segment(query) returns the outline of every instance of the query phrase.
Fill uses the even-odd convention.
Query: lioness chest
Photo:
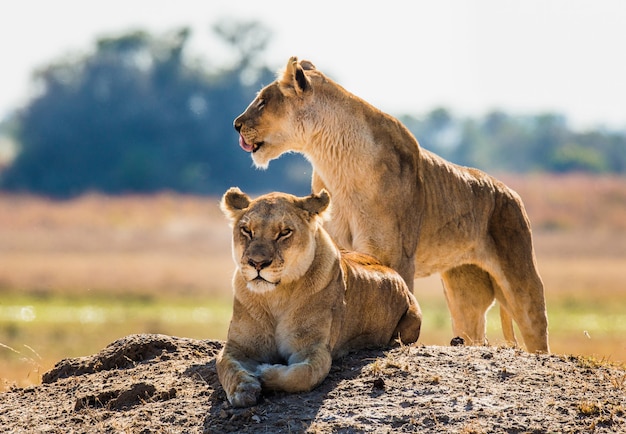
[[[265,324],[266,329],[264,333],[267,353],[272,355],[271,358],[277,358],[287,361],[291,360],[293,354],[302,352],[303,348],[322,346],[331,350],[337,341],[335,335],[340,329],[340,325],[345,314],[345,301],[341,275],[338,271],[332,284],[322,290],[307,294],[307,288],[302,286],[302,281],[290,288],[281,288],[266,296],[262,301],[263,318],[259,318],[258,324]]]

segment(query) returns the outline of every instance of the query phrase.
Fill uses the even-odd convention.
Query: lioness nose
[[[239,120],[239,118],[238,118],[234,120],[234,127],[238,133],[239,132],[240,132],[242,125],[242,124]]]
[[[272,259],[265,259],[257,260],[250,258],[248,260],[248,264],[253,267],[258,271],[262,270],[268,266],[272,263]]]

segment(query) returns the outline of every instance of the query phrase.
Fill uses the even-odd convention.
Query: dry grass
[[[557,175],[511,175],[507,174],[498,177],[521,195],[535,229],[561,230],[586,230],[612,232],[619,231],[626,231],[626,178],[614,175],[606,176],[591,176],[579,174]]]
[[[229,292],[232,263],[230,256],[230,232],[214,198],[197,198],[175,195],[164,194],[151,197],[122,197],[116,198],[92,195],[66,202],[56,202],[30,197],[0,196],[0,288],[41,293],[74,293],[83,294],[87,291],[111,293],[122,292],[174,293],[211,295]]]
[[[10,300],[33,296],[42,303],[60,296],[105,303],[116,299],[161,300],[161,304],[194,303],[201,305],[215,299],[229,299],[233,266],[230,251],[230,230],[218,207],[218,199],[162,194],[154,196],[111,197],[92,195],[61,202],[26,196],[0,195],[0,308]],[[506,176],[500,177],[522,195],[533,225],[538,264],[545,284],[551,325],[551,344],[554,352],[590,355],[615,361],[626,361],[626,348],[623,338],[626,327],[626,315],[623,310],[626,291],[626,179],[614,177],[554,176]],[[36,382],[39,371],[48,369],[60,357],[80,355],[79,351],[94,352],[109,341],[114,334],[154,331],[198,337],[217,337],[223,335],[226,323],[211,336],[196,325],[176,328],[158,319],[99,326],[80,327],[81,336],[93,346],[72,347],[72,332],[68,327],[56,329],[44,325],[16,323],[0,318],[0,342],[15,351],[0,347],[0,370],[5,381],[25,384]],[[422,344],[447,344],[450,339],[450,324],[438,276],[416,281],[416,294],[424,310],[425,322]],[[496,309],[492,310],[489,322],[491,343],[498,344],[501,335]],[[42,355],[40,361],[25,345]]]

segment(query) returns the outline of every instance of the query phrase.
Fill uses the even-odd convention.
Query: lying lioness
[[[251,154],[255,165],[266,168],[271,160],[291,151],[303,153],[313,166],[312,190],[316,192],[325,189],[333,196],[333,215],[325,227],[340,247],[372,255],[398,272],[412,289],[414,276],[424,277],[434,273],[441,273],[455,334],[471,344],[480,345],[486,343],[486,312],[496,299],[500,305],[504,335],[507,341],[515,342],[511,316],[517,323],[529,352],[548,352],[547,317],[543,284],[536,267],[529,221],[520,197],[500,181],[478,170],[455,165],[420,147],[416,139],[400,122],[347,91],[315,68],[312,63],[292,58],[288,61],[284,74],[263,89],[233,124],[240,134],[239,145]],[[400,65],[393,73],[405,79]]]
[[[290,392],[309,391],[321,382],[329,372],[332,359],[344,355],[349,351],[368,346],[388,345],[398,338],[406,344],[418,340],[421,323],[421,312],[417,302],[400,276],[371,257],[362,254],[341,252],[323,228],[321,223],[330,201],[327,191],[301,198],[281,193],[272,193],[253,200],[236,188],[230,188],[222,199],[221,208],[231,221],[233,229],[233,255],[236,265],[233,281],[234,291],[234,306],[226,344],[217,357],[217,372],[231,405],[238,407],[254,405],[257,401],[262,387]]]

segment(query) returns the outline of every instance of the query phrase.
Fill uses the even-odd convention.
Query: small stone
[[[463,346],[464,344],[465,343],[463,338],[458,336],[452,339],[450,343],[451,346]]]
[[[385,384],[383,379],[382,378],[378,378],[373,381],[373,387],[374,389],[383,390],[385,389]]]

